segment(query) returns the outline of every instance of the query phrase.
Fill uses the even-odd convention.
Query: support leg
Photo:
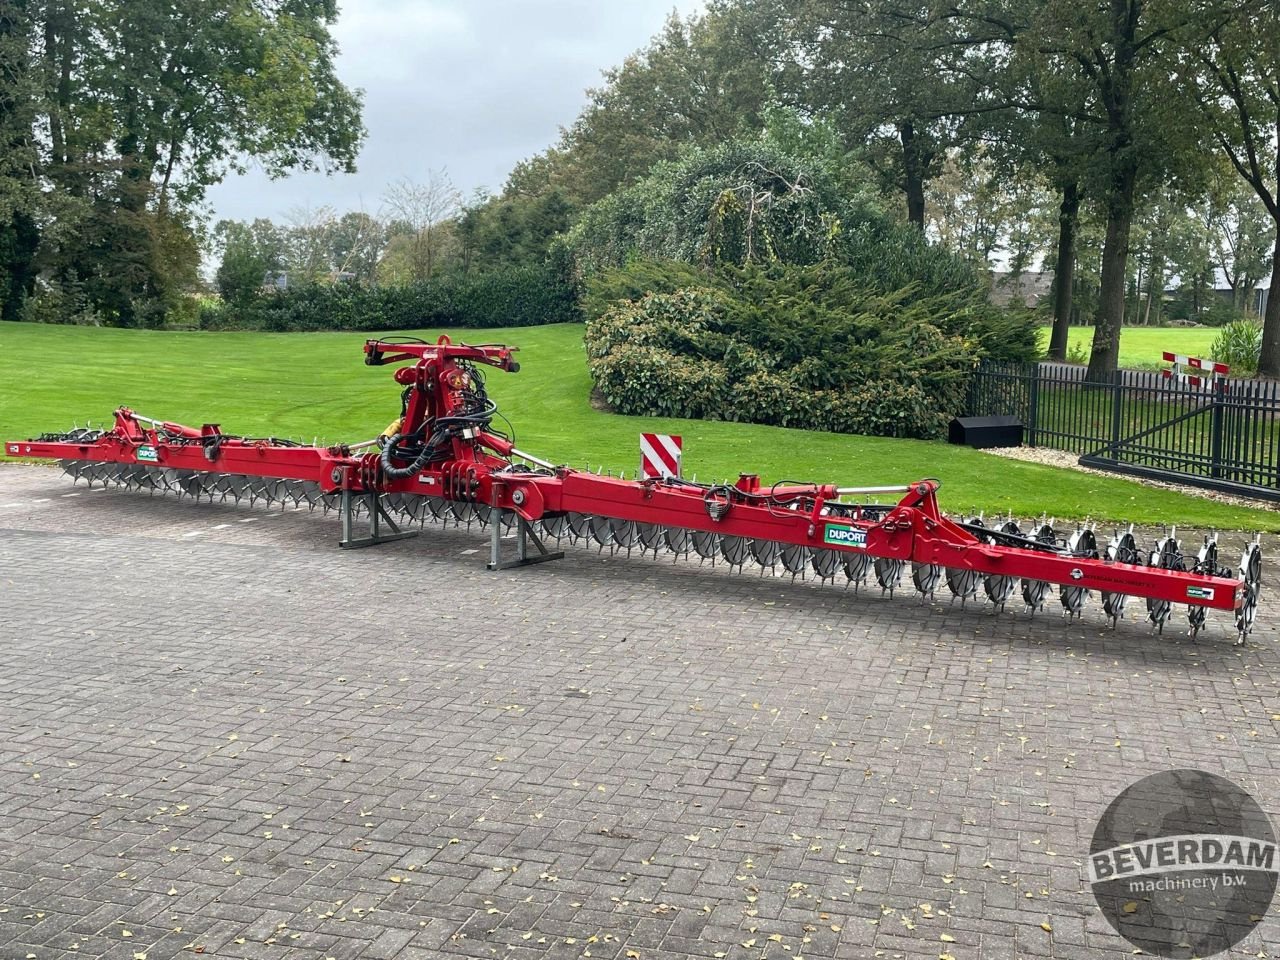
[[[501,528],[500,516],[496,510],[491,521],[491,558],[486,567],[492,571],[530,565],[563,558],[564,553],[560,551],[550,552],[546,547],[531,525],[520,516],[516,515],[516,559],[503,561],[501,557]],[[537,555],[530,556],[528,549],[529,540],[537,550]]]
[[[358,494],[366,499],[369,516],[369,535],[357,538],[353,536],[353,526],[357,495],[345,488],[341,493],[342,535],[339,546],[346,549],[360,548],[417,536],[418,531],[402,530],[385,510],[378,495],[373,492]],[[381,527],[384,522],[392,532],[383,534]]]

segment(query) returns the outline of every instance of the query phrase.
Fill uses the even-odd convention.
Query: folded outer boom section
[[[78,430],[5,445],[8,455],[59,459],[76,475],[154,488],[176,481],[198,495],[239,494],[240,487],[288,498],[269,484],[291,485],[292,500],[342,502],[346,510],[357,496],[369,502],[369,516],[385,515],[381,501],[422,498],[481,511],[505,511],[548,532],[561,531],[571,519],[597,518],[623,532],[610,535],[619,546],[632,546],[639,530],[674,529],[714,538],[722,555],[736,566],[749,554],[767,567],[781,555],[787,568],[796,571],[796,555],[813,558],[813,567],[826,577],[842,562],[887,564],[894,572],[876,577],[890,589],[907,563],[913,566],[918,588],[930,593],[943,569],[956,596],[970,596],[979,577],[998,584],[1058,584],[1068,610],[1088,590],[1099,590],[1114,621],[1126,595],[1146,598],[1153,622],[1161,626],[1170,603],[1190,604],[1194,633],[1206,607],[1235,611],[1241,637],[1249,631],[1258,598],[1257,544],[1245,552],[1239,577],[1216,563],[1216,544],[1187,570],[1175,544],[1169,560],[1153,555],[1149,566],[1132,547],[1098,548],[1092,532],[1061,545],[1054,537],[1023,537],[1013,524],[987,529],[979,522],[959,523],[941,514],[936,497],[938,482],[930,479],[896,487],[839,488],[831,484],[761,484],[754,475],[744,475],[734,484],[700,485],[677,478],[629,481],[558,466],[524,453],[492,423],[497,412],[484,389],[480,366],[519,370],[509,347],[457,344],[442,336],[438,342],[371,340],[365,344],[366,364],[412,363],[396,370],[395,380],[403,386],[400,416],[376,439],[348,445],[308,446],[284,440],[226,435],[215,423],[196,428],[146,418],[122,406],[110,431]],[[846,497],[901,492],[898,505],[850,503]]]

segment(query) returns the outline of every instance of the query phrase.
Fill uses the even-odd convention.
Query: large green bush
[[[820,349],[814,318],[857,312],[870,295],[879,293],[905,306],[924,302],[932,323],[945,333],[961,336],[977,358],[1026,363],[1039,358],[1038,321],[1029,309],[995,307],[987,299],[983,290],[970,286],[940,289],[917,282],[892,283],[899,278],[860,266],[829,262],[798,268],[778,263],[740,267],[723,264],[704,270],[681,262],[634,260],[623,267],[601,271],[586,279],[582,301],[586,320],[596,320],[620,301],[635,301],[649,293],[671,293],[684,288],[707,287],[727,290],[754,314],[786,312],[783,320],[772,326],[784,328],[798,357]],[[889,310],[881,319],[888,331],[910,321],[910,317]]]
[[[820,157],[799,157],[766,140],[733,141],[713,148],[689,147],[677,161],[657,164],[645,178],[589,206],[561,243],[578,274],[585,278],[641,260],[677,261],[711,270],[723,265],[772,264],[809,265],[826,261],[848,266],[865,287],[886,292],[912,286],[921,296],[956,295],[985,299],[987,280],[969,263],[925,239],[919,230],[890,218],[866,192],[858,192]]]
[[[621,413],[736,420],[841,432],[927,438],[940,437],[949,418],[962,407],[969,376],[983,355],[1019,360],[1035,351],[1034,321],[953,296],[922,297],[914,287],[888,292],[872,290],[851,268],[826,263],[805,267],[782,266],[729,268],[690,277],[685,266],[636,265],[592,282],[588,295],[587,355],[592,374],[603,397]],[[623,295],[604,307],[604,296],[627,289],[639,277],[658,291],[635,298]],[[1001,348],[989,354],[988,342]]]
[[[267,294],[247,305],[226,304],[202,310],[200,320],[204,329],[250,329],[280,332],[335,330],[369,331],[459,326],[470,327],[527,326],[581,320],[575,289],[560,272],[543,265],[472,274],[449,274],[422,284],[373,288],[351,283],[301,286]]]

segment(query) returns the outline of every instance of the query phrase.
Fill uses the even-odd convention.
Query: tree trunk
[[[927,164],[921,156],[921,146],[915,134],[913,122],[905,121],[899,127],[901,144],[903,149],[903,186],[906,196],[909,222],[923,231],[925,219],[924,171]]]
[[[1258,372],[1258,376],[1270,379],[1280,379],[1280,221],[1277,221],[1277,241],[1273,256],[1273,267],[1264,318],[1262,344]]]
[[[1057,261],[1054,278],[1054,312],[1048,359],[1061,362],[1066,360],[1068,345],[1068,334],[1072,311],[1075,259],[1075,241],[1080,201],[1077,183],[1072,182],[1064,185],[1059,214],[1059,236]]]
[[[1159,325],[1162,318],[1163,301],[1165,281],[1165,264],[1162,250],[1155,250],[1152,255],[1152,264],[1150,270],[1150,276],[1147,315],[1149,325]]]
[[[1126,303],[1126,286],[1130,235],[1133,216],[1133,179],[1128,177],[1128,182],[1118,188],[1119,193],[1109,212],[1103,254],[1101,284],[1095,322],[1095,331],[1086,379],[1105,382],[1118,367],[1119,343]]]
[[[1142,310],[1142,297],[1145,284],[1145,262],[1139,257],[1136,266],[1133,288],[1134,307],[1132,320],[1128,320],[1128,299],[1126,291],[1126,301],[1124,321],[1137,325],[1141,322]]]

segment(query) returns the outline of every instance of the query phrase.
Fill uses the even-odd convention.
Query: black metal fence
[[[1117,371],[1108,382],[1087,381],[1084,368],[1046,363],[1042,364],[983,364],[971,381],[967,412],[971,415],[1017,415],[1025,425],[1024,443],[1080,453],[1084,464],[1155,479],[1192,484],[1280,501],[1280,385],[1274,382],[1228,379],[1206,387],[1164,378],[1160,372]]]

